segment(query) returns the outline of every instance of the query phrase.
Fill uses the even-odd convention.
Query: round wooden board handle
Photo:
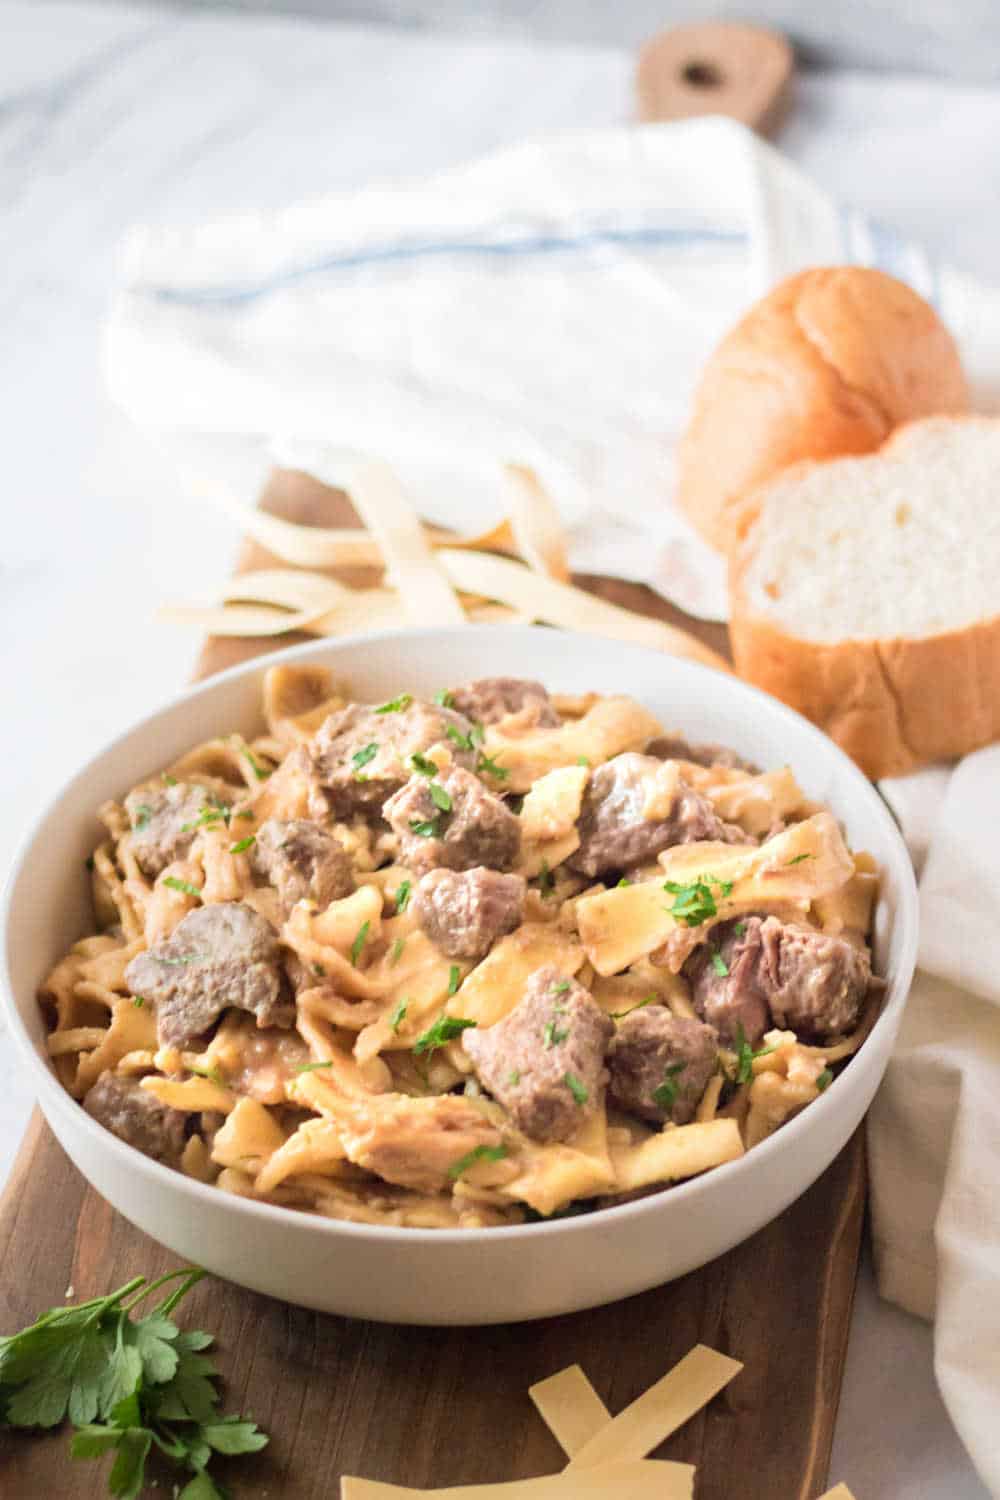
[[[794,64],[792,48],[783,35],[761,27],[732,23],[698,23],[668,28],[649,39],[640,50],[636,79],[639,119],[643,122],[666,121],[711,114],[725,114],[764,135],[776,131],[790,103]]]

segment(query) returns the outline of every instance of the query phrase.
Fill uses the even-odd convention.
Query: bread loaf
[[[874,451],[902,422],[939,413],[960,413],[968,410],[968,393],[956,346],[934,310],[906,285],[881,272],[854,266],[808,270],[785,280],[753,308],[726,337],[707,363],[695,394],[692,418],[678,448],[678,502],[705,540],[727,553],[742,525],[741,509],[748,492],[794,462]]]
[[[872,777],[897,774],[934,760],[955,757],[1000,738],[1000,420],[968,417],[931,419],[903,426],[876,455],[797,465],[754,494],[755,518],[730,558],[731,636],[737,672],[818,723]]]

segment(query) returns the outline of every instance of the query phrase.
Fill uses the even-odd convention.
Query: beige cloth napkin
[[[918,969],[897,1047],[869,1118],[873,1229],[879,1285],[883,1295],[915,1314],[935,1321],[935,1372],[946,1406],[983,1480],[994,1495],[1000,1495],[1000,862],[996,851],[1000,821],[1000,745],[966,757],[951,773],[938,769],[884,784],[883,789],[899,818],[920,872],[921,934]]]

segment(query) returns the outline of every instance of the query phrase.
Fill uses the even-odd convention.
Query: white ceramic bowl
[[[853,847],[872,850],[883,872],[875,926],[875,968],[889,979],[883,1011],[867,1042],[826,1093],[747,1157],[663,1193],[628,1205],[545,1224],[475,1231],[406,1230],[340,1223],[234,1197],[163,1167],[122,1143],[92,1120],[61,1087],[47,1062],[35,988],[59,956],[92,925],[83,861],[101,836],[94,810],[199,741],[230,730],[249,734],[260,726],[260,661],[238,668],[188,692],[113,742],[62,790],[31,832],[10,875],[0,919],[7,1011],[47,1120],[69,1156],[100,1193],[137,1226],[179,1254],[231,1280],[287,1301],[334,1313],[393,1322],[471,1324],[531,1319],[603,1304],[680,1276],[736,1245],[780,1213],[828,1167],[862,1119],[885,1071],[910,984],[917,944],[917,901],[911,865],[895,825],[877,793],[833,743],[797,714],[735,679],[637,647],[535,627],[470,627],[394,633],[307,645],[268,659],[327,664],[360,698],[378,702],[405,690],[423,694],[490,674],[535,676],[557,691],[627,692],[692,739],[722,742],[766,767],[789,763],[808,794],[832,805]]]

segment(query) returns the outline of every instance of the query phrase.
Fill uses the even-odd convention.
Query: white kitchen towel
[[[574,566],[643,579],[696,614],[726,617],[721,566],[670,506],[671,462],[697,371],[721,332],[778,278],[810,264],[854,261],[898,274],[935,303],[958,338],[980,405],[995,405],[1000,391],[1000,294],[932,262],[918,247],[836,205],[772,149],[729,121],[713,121],[574,133],[526,144],[434,178],[297,204],[278,216],[232,219],[192,231],[140,230],[128,242],[104,353],[111,392],[140,425],[166,442],[198,485],[252,503],[254,466],[272,452],[333,482],[358,451],[392,462],[425,515],[470,531],[503,512],[502,466],[516,461],[535,467],[569,522]],[[1000,1452],[994,1415],[1000,1398],[1000,1219],[995,1188],[1000,1167],[1000,983],[993,954],[1000,925],[1000,876],[993,847],[1000,811],[1000,749],[886,787],[922,871],[924,933],[919,972],[901,1043],[870,1121],[873,1209],[883,1293],[924,1317],[935,1316],[938,1374],[946,1403],[986,1483],[1000,1496]]]
[[[912,848],[920,870],[921,931],[918,969],[895,1053],[869,1117],[873,1236],[882,1294],[919,1316],[935,1319],[935,1366],[942,1394],[956,1427],[992,1494],[1000,1495],[1000,1125],[1000,873],[996,851],[1000,814],[1000,745],[967,756],[949,775],[937,769],[882,785],[905,830],[916,831]]]
[[[772,149],[732,122],[717,120],[567,133],[521,145],[432,177],[299,203],[276,215],[228,219],[193,230],[140,229],[128,240],[106,345],[106,374],[115,399],[144,429],[170,434],[181,465],[212,466],[211,485],[224,485],[235,436],[278,441],[286,462],[301,439],[324,446],[323,478],[338,479],[341,450],[371,454],[392,463],[425,516],[471,531],[504,513],[503,465],[514,462],[535,468],[571,527],[571,560],[578,569],[638,577],[696,614],[723,619],[727,609],[722,564],[671,506],[673,449],[688,412],[694,377],[716,341],[740,313],[780,277],[808,265],[855,261],[897,273],[936,303],[959,338],[970,374],[990,397],[1000,390],[1000,295],[933,263],[919,248],[835,204]],[[228,435],[222,465],[211,458],[217,434]]]

